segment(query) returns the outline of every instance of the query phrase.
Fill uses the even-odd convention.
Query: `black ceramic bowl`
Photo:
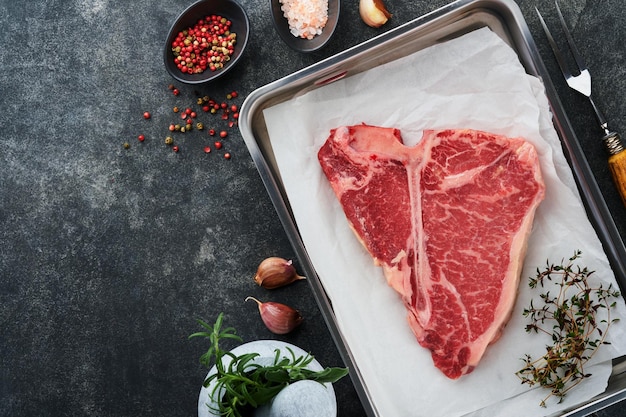
[[[336,28],[339,16],[340,8],[340,0],[328,0],[328,20],[320,35],[315,36],[313,39],[300,38],[293,35],[290,31],[287,19],[285,18],[281,9],[281,4],[279,0],[270,0],[271,11],[275,27],[279,35],[288,46],[297,51],[302,52],[313,52],[323,47],[331,38]]]
[[[240,4],[234,0],[200,0],[187,8],[176,20],[170,29],[165,43],[164,54],[165,67],[172,77],[181,82],[189,84],[198,84],[214,80],[221,76],[234,67],[242,55],[247,43],[250,29],[248,16]],[[208,69],[198,74],[192,74],[184,73],[177,67],[172,49],[172,44],[178,33],[195,25],[201,19],[208,15],[218,15],[224,17],[232,22],[230,30],[237,35],[233,53],[229,61],[225,63],[223,68],[213,71]]]

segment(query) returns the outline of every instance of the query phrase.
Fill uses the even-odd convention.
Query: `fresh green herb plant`
[[[548,260],[545,270],[541,271],[537,268],[536,276],[529,281],[529,286],[534,289],[539,286],[543,289],[554,280],[559,292],[554,296],[548,289],[540,294],[541,306],[537,308],[531,299],[529,307],[523,310],[523,315],[531,320],[526,327],[526,332],[545,333],[551,337],[553,345],[546,345],[546,354],[535,360],[527,353],[523,359],[524,367],[516,373],[523,383],[532,386],[537,384],[551,391],[539,404],[546,408],[546,401],[551,397],[557,397],[561,403],[567,392],[591,375],[585,371],[585,365],[602,345],[609,344],[606,338],[609,327],[619,319],[611,317],[611,310],[616,304],[615,299],[621,295],[610,284],[607,289],[601,285],[595,288],[590,287],[588,279],[594,272],[574,264],[583,255],[578,249],[567,262],[562,261],[560,265],[553,265]],[[606,311],[603,319],[597,319],[600,311]]]
[[[221,349],[220,342],[229,339],[241,342],[242,340],[236,333],[235,329],[231,327],[223,328],[223,313],[220,313],[213,326],[199,319],[198,323],[207,330],[191,334],[189,338],[202,337],[210,339],[210,346],[207,352],[201,356],[200,362],[209,369],[214,363],[217,371],[206,378],[203,385],[207,388],[215,379],[216,383],[209,395],[217,407],[210,407],[213,412],[225,417],[245,417],[243,413],[251,408],[256,408],[267,403],[285,387],[291,383],[302,380],[313,380],[323,384],[336,382],[348,373],[347,368],[326,368],[321,371],[312,371],[306,367],[315,359],[309,354],[297,357],[290,348],[288,356],[277,349],[271,365],[261,365],[253,362],[258,357],[259,353],[250,353],[238,355]]]

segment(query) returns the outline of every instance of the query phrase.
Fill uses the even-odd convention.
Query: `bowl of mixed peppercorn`
[[[164,55],[165,67],[172,77],[181,82],[189,84],[198,84],[214,80],[222,75],[232,68],[241,57],[247,42],[249,31],[249,19],[242,6],[234,0],[200,0],[190,6],[180,14],[172,26],[168,34],[165,46]]]

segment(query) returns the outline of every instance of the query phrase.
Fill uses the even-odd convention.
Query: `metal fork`
[[[576,75],[572,75],[563,56],[556,43],[543,17],[537,8],[535,8],[544,31],[563,75],[569,87],[586,96],[589,100],[592,106],[599,124],[605,133],[602,139],[610,155],[609,160],[609,167],[612,173],[614,181],[620,193],[623,202],[626,206],[626,154],[624,146],[618,133],[612,131],[608,128],[608,124],[603,114],[593,100],[591,94],[591,75],[586,64],[578,51],[574,41],[559,7],[558,1],[555,1],[556,10],[571,53],[578,68],[579,73]]]
[[[609,130],[608,124],[601,111],[591,97],[591,75],[585,62],[578,51],[578,50],[559,7],[559,3],[555,1],[556,10],[571,53],[577,66],[579,71],[578,75],[572,75],[563,56],[539,10],[535,7],[540,22],[547,37],[555,57],[564,76],[568,86],[582,94],[588,98],[595,113],[599,123],[605,135],[603,139],[610,153],[613,154],[620,152],[624,149],[618,134]]]

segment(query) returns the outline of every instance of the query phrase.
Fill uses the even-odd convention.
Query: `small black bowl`
[[[281,4],[279,0],[270,0],[271,11],[275,28],[279,35],[288,46],[293,49],[300,52],[313,52],[318,50],[324,46],[331,38],[336,28],[340,11],[340,0],[328,0],[328,20],[320,35],[315,36],[313,39],[300,38],[295,36],[290,32],[290,28],[281,8]]]
[[[180,14],[170,29],[165,43],[164,54],[165,67],[171,76],[181,82],[189,84],[198,84],[214,80],[226,73],[235,65],[242,55],[247,43],[250,30],[249,18],[242,6],[234,0],[200,0],[190,6]],[[174,61],[175,57],[171,49],[172,44],[178,33],[196,24],[198,20],[212,14],[224,17],[232,22],[231,29],[237,36],[234,51],[229,61],[220,69],[213,71],[208,69],[199,74],[182,73]]]

